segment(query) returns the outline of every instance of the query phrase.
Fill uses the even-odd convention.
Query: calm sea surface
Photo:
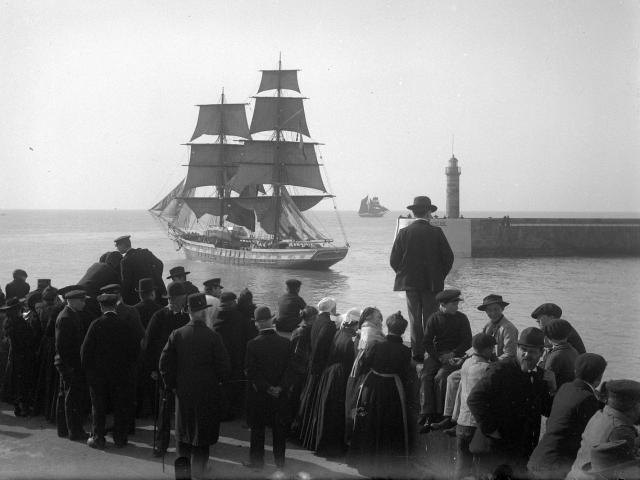
[[[190,279],[201,288],[202,281],[215,276],[221,277],[226,290],[236,292],[245,287],[252,289],[256,301],[274,308],[287,278],[296,277],[303,281],[301,294],[308,303],[315,303],[326,295],[336,297],[340,313],[352,307],[377,306],[385,316],[400,309],[406,316],[406,306],[403,295],[392,291],[394,275],[387,263],[395,229],[397,213],[393,212],[382,218],[359,218],[355,212],[342,212],[341,216],[351,248],[346,259],[327,271],[318,272],[277,270],[212,264],[188,261],[167,237],[161,225],[145,211],[0,211],[0,283],[5,286],[15,268],[24,268],[29,274],[28,282],[34,287],[37,278],[52,278],[54,286],[60,287],[78,281],[88,267],[104,252],[113,249],[113,238],[123,234],[131,234],[134,247],[147,247],[163,260],[166,273],[172,266],[183,265],[191,272]],[[610,363],[605,378],[640,378],[637,371],[640,364],[640,258],[574,258],[486,259],[459,260],[447,280],[448,286],[461,289],[465,300],[460,309],[469,316],[474,333],[479,331],[486,321],[484,314],[475,308],[489,292],[501,294],[510,304],[504,313],[519,329],[535,324],[529,313],[540,303],[553,302],[562,306],[565,316],[579,331],[589,351],[602,354]],[[320,224],[340,242],[342,238],[336,217],[331,211],[311,214],[311,219]],[[565,216],[602,216],[570,214]],[[518,213],[510,212],[513,219]]]

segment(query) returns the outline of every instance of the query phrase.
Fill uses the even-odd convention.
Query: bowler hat
[[[606,382],[606,387],[608,395],[607,403],[610,407],[623,412],[633,408],[636,404],[640,402],[640,382],[627,379],[622,379],[620,380],[611,380]]]
[[[84,286],[80,285],[69,285],[63,287],[59,289],[57,293],[62,296],[64,297],[65,296],[67,292],[74,290],[84,290],[85,288]]]
[[[297,279],[289,279],[285,281],[285,283],[288,287],[299,288],[301,285],[301,281]]]
[[[562,309],[557,305],[553,303],[544,303],[539,306],[531,313],[531,317],[535,319],[542,315],[546,315],[551,316],[559,319],[562,315]]]
[[[68,300],[71,299],[83,299],[87,298],[86,293],[84,290],[71,290],[64,295],[64,298]]]
[[[487,306],[494,304],[500,304],[504,308],[510,304],[504,301],[501,295],[491,294],[483,298],[483,303],[476,308],[481,311],[486,311]]]
[[[170,279],[174,278],[172,277],[181,276],[185,276],[191,272],[185,271],[185,270],[183,266],[178,266],[173,268],[169,271],[170,275],[165,278]]]
[[[271,312],[271,311],[268,306],[261,306],[257,307],[254,313],[254,318],[256,322],[262,322],[266,321],[271,320],[276,317]]]
[[[21,269],[18,269],[14,270],[12,275],[14,279],[15,277],[21,276],[27,278],[28,276],[25,270]]]
[[[19,307],[21,304],[21,300],[16,297],[12,297],[8,299],[7,299],[5,304],[0,307],[0,311],[6,311]]]
[[[443,304],[463,300],[460,295],[461,295],[461,291],[456,289],[447,289],[438,293],[435,298],[437,302]]]
[[[415,209],[423,209],[427,210],[431,212],[435,212],[438,206],[432,205],[430,198],[427,196],[418,196],[414,198],[413,205],[408,205],[406,208],[413,211]]]
[[[52,285],[51,284],[51,279],[37,279],[37,290],[42,290],[48,286]]]
[[[149,292],[154,290],[154,284],[152,279],[150,278],[144,278],[139,280],[139,284],[137,289],[135,290],[138,292],[145,292],[143,293]]]
[[[121,284],[117,284],[113,283],[115,284],[109,284],[104,286],[100,288],[100,292],[103,293],[113,294],[117,294],[121,293]]]
[[[535,347],[544,348],[544,333],[539,328],[535,327],[529,327],[522,330],[518,339],[518,345],[521,346],[531,347]]]
[[[97,301],[101,304],[110,305],[114,305],[117,303],[118,299],[118,295],[114,294],[103,293],[97,297]]]
[[[225,292],[221,294],[220,299],[220,306],[226,306],[230,305],[236,300],[237,296],[232,292]]]
[[[631,449],[629,448],[626,440],[616,440],[595,445],[591,447],[590,454],[590,462],[586,463],[582,468],[584,473],[596,475],[602,475],[608,472],[636,465],[640,465],[640,460],[635,458]],[[617,476],[614,478],[632,478],[624,476]]]
[[[219,278],[212,278],[203,282],[203,285],[207,287],[216,287],[223,288],[223,286],[221,284],[221,279]]]
[[[196,293],[188,296],[187,300],[188,304],[188,309],[190,313],[195,313],[205,309],[211,307],[211,305],[207,304],[206,295],[203,293]]]
[[[116,245],[122,242],[130,239],[131,235],[124,235],[117,237],[114,241],[114,242]]]
[[[167,293],[168,297],[174,297],[183,295],[187,294],[183,283],[179,282],[170,282],[167,286]]]

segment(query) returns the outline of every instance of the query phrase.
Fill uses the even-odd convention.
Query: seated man
[[[549,323],[554,320],[560,319],[562,316],[562,309],[557,305],[553,303],[544,303],[536,308],[531,314],[531,317],[535,319],[540,329],[542,329]],[[567,339],[568,343],[572,345],[579,354],[585,353],[586,349],[580,336],[573,326],[571,326],[571,330]],[[546,347],[550,347],[550,345],[546,345]]]
[[[423,344],[428,355],[424,361],[424,366],[421,376],[423,395],[419,422],[424,426],[420,432],[424,433],[429,430],[431,424],[440,421],[444,408],[447,377],[454,371],[460,368],[459,360],[471,346],[471,329],[467,316],[458,311],[461,291],[452,289],[442,291],[436,295],[436,300],[439,304],[439,310],[433,314],[427,319]]]

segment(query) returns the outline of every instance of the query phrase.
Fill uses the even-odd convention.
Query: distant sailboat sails
[[[317,144],[303,139],[309,136],[302,97],[285,96],[285,91],[300,92],[296,70],[282,70],[280,62],[277,70],[264,70],[258,93],[271,91],[274,95],[256,95],[253,116],[249,127],[244,104],[225,103],[224,91],[218,104],[199,105],[199,114],[196,127],[189,143],[190,153],[186,177],[149,211],[167,225],[170,237],[184,250],[188,258],[206,261],[288,268],[324,269],[343,259],[349,250],[343,228],[344,245],[335,245],[333,239],[319,230],[303,213],[325,199],[334,197],[327,192],[316,153]],[[251,138],[256,134],[267,138]]]
[[[388,209],[380,204],[378,197],[371,197],[367,196],[361,200],[360,208],[358,212],[360,217],[381,217],[389,211]]]

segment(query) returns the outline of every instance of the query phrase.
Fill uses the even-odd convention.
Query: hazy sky
[[[3,116],[0,131],[0,208],[149,208],[184,176],[188,154],[186,146],[198,118],[194,104],[216,102],[223,86],[229,102],[246,102],[259,86],[259,69],[275,68],[281,51],[284,68],[299,68],[302,93],[308,97],[305,113],[313,139],[322,142],[323,161],[340,209],[356,209],[362,196],[376,193],[389,208],[402,209],[416,195],[427,194],[445,210],[445,167],[451,154],[451,136],[455,133],[455,154],[461,162],[461,210],[640,211],[640,86],[640,7],[637,1],[371,1],[68,1],[15,1],[0,4],[0,102]]]

